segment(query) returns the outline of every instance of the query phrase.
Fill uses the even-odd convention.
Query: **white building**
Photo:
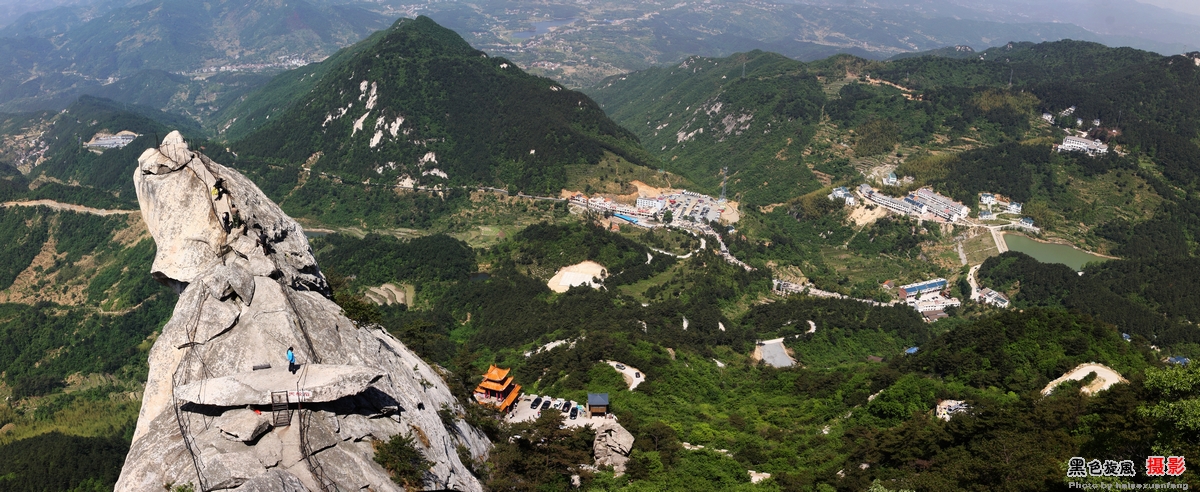
[[[1007,211],[1010,213],[1018,214],[1022,212],[1023,204],[1018,202],[1012,201],[1007,206]]]
[[[945,297],[939,292],[933,292],[920,296],[915,302],[909,301],[910,305],[919,312],[923,313],[931,311],[943,311],[948,308],[961,306],[961,301],[953,297]]]
[[[928,188],[920,188],[914,195],[910,195],[910,198],[924,205],[925,210],[948,221],[952,222],[967,216],[970,212],[970,208],[946,196],[939,194]]]
[[[980,292],[980,301],[984,303],[996,306],[1002,308],[1007,308],[1010,304],[1009,299],[1003,294],[988,288],[983,288]]]
[[[1055,123],[1054,122],[1054,116],[1050,113],[1043,113],[1041,117],[1042,119],[1051,124]]]
[[[883,184],[886,186],[895,186],[899,183],[896,175],[893,171],[884,178]]]
[[[829,200],[843,199],[847,206],[854,206],[856,202],[852,193],[845,187],[835,187],[828,196]]]
[[[991,193],[980,193],[980,203],[983,205],[991,205],[996,203],[995,195]]]
[[[651,198],[645,197],[638,197],[635,205],[637,209],[645,211],[652,214],[655,213],[663,207],[665,200],[660,197]]]
[[[1071,136],[1066,136],[1058,149],[1060,152],[1067,151],[1080,151],[1088,153],[1089,155],[1106,154],[1108,150],[1108,146],[1104,144],[1099,140],[1090,140],[1083,138]]]
[[[1075,111],[1076,110],[1076,106],[1071,106],[1065,110],[1060,113],[1060,116],[1068,116],[1072,115]]]
[[[995,218],[994,213],[989,210],[981,210],[978,219],[983,220],[991,220]]]

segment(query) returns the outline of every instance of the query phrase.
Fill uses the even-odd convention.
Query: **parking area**
[[[536,420],[544,412],[559,411],[563,416],[564,424],[570,427],[586,426],[590,424],[594,426],[613,418],[611,414],[605,417],[588,417],[586,409],[586,405],[572,400],[557,399],[552,397],[530,394],[522,395],[505,417],[506,422],[512,423]],[[570,407],[576,408],[576,418],[571,420],[569,412]],[[569,403],[568,412],[561,412],[563,403]],[[535,400],[540,400],[537,410],[531,407]],[[544,406],[548,397],[551,402],[551,406]],[[558,404],[558,410],[555,410],[554,402]]]

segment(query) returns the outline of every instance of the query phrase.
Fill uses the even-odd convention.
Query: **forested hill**
[[[719,188],[721,166],[729,165],[729,190],[744,202],[755,204],[778,202],[821,187],[814,176],[800,162],[800,154],[811,139],[826,98],[815,77],[807,71],[804,64],[773,53],[755,51],[723,58],[691,57],[676,65],[658,67],[608,78],[590,91],[615,120],[635,132],[649,151],[658,154],[669,170],[685,176],[711,190]]]
[[[400,20],[381,36],[365,41],[373,44],[348,59],[338,59],[320,81],[288,111],[234,145],[241,158],[256,158],[295,168],[316,155],[310,168],[345,181],[386,186],[401,184],[426,186],[483,184],[515,187],[526,192],[557,193],[566,183],[566,165],[598,163],[608,152],[640,165],[646,163],[635,136],[615,123],[587,96],[567,89],[554,81],[526,74],[510,61],[472,49],[460,36],[425,17]]]

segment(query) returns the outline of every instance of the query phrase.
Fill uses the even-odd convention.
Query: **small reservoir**
[[[1107,258],[1085,252],[1068,245],[1039,242],[1023,235],[1017,234],[1004,234],[1003,238],[1007,245],[1009,250],[1022,252],[1043,263],[1059,263],[1064,264],[1077,271],[1081,271],[1084,265],[1089,262],[1104,261],[1109,260]]]

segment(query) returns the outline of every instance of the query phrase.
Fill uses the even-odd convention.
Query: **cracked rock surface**
[[[427,488],[479,491],[483,488],[460,459],[456,448],[463,446],[474,459],[485,459],[491,445],[483,434],[460,419],[444,423],[437,410],[446,406],[461,416],[461,408],[438,373],[392,336],[378,328],[357,326],[327,297],[329,289],[300,227],[243,175],[189,149],[179,132],[170,133],[160,147],[143,152],[133,177],[142,214],[158,248],[150,273],[180,293],[176,308],[149,353],[149,375],[131,448],[115,489],[122,491],[162,491],[167,484],[192,484],[195,489],[252,491],[401,490],[374,460],[373,441],[418,434],[417,447],[434,465],[425,476]],[[272,411],[272,393],[285,399],[287,410]],[[290,346],[299,364],[290,368],[285,355]]]

